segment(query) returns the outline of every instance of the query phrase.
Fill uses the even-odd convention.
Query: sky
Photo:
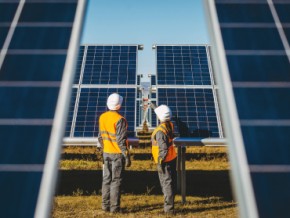
[[[202,0],[89,0],[84,25],[84,29],[81,40],[81,44],[140,44],[144,46],[144,50],[138,52],[138,74],[155,74],[155,54],[152,45],[157,44],[209,44],[209,39],[207,31],[205,18]]]

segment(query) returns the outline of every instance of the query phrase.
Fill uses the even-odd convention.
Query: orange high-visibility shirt
[[[154,131],[152,134],[151,138],[152,142],[152,152],[153,158],[155,163],[158,163],[159,149],[159,147],[155,137],[157,132],[160,131],[161,131],[168,137],[169,143],[168,152],[163,162],[168,162],[176,158],[176,152],[173,145],[173,139],[172,134],[168,134],[174,129],[173,124],[174,123],[170,122],[171,130],[169,130],[165,123],[161,123]]]
[[[108,153],[122,153],[120,148],[118,144],[117,143],[116,130],[117,124],[120,119],[126,119],[122,116],[116,111],[107,111],[100,116],[99,121],[99,129],[103,142],[103,152]],[[128,145],[128,141],[126,141],[126,146]]]

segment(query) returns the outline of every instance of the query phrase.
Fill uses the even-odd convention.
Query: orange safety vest
[[[119,120],[123,118],[125,119],[124,117],[120,115],[117,111],[107,111],[100,116],[99,121],[99,130],[101,134],[101,136],[103,140],[103,152],[108,153],[122,153],[120,148],[117,143],[116,138],[116,127]],[[126,139],[126,145],[128,148],[128,142]]]
[[[166,159],[162,161],[164,162],[168,162],[176,158],[176,152],[173,145],[173,135],[169,133],[171,132],[169,131],[173,131],[173,129],[174,127],[172,122],[169,122],[171,126],[171,130],[168,128],[166,124],[167,123],[162,123],[156,128],[152,134],[151,138],[152,142],[152,152],[153,158],[155,163],[158,163],[159,149],[159,147],[155,137],[157,132],[160,131],[162,131],[168,137],[170,146],[169,144],[168,152],[165,158]]]

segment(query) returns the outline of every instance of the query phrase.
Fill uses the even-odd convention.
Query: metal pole
[[[181,191],[181,146],[178,146],[178,150],[177,161],[177,193],[180,193]]]
[[[181,159],[180,157],[181,161],[180,160],[181,164],[181,192],[182,200],[182,204],[185,204],[186,202],[186,169],[185,165],[186,157],[186,146],[180,146],[181,154]]]

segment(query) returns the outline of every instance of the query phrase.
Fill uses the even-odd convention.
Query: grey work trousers
[[[119,212],[120,208],[121,188],[122,181],[123,177],[123,173],[125,168],[125,159],[122,154],[115,154],[103,153],[103,158],[104,162],[103,167],[103,171],[102,192],[102,209],[106,211],[115,212]]]
[[[164,212],[167,213],[174,212],[174,201],[176,190],[176,174],[177,176],[176,169],[176,157],[175,159],[169,162],[162,163],[161,166],[159,163],[157,166],[160,183],[164,197]]]

